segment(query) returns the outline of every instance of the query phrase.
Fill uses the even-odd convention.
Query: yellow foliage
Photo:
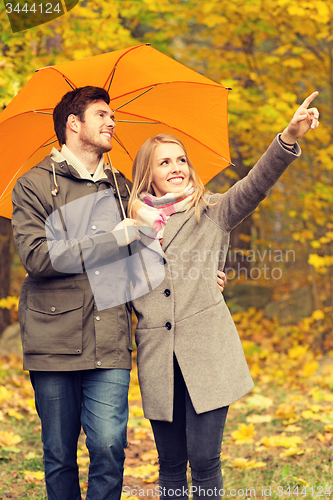
[[[323,256],[323,257],[316,254],[310,254],[308,259],[308,263],[314,267],[315,269],[319,271],[326,267],[333,265],[333,256],[327,256],[329,255]]]
[[[155,461],[158,459],[158,455],[156,450],[154,448],[153,450],[146,452],[142,454],[141,453],[140,459],[143,461]]]
[[[317,414],[310,410],[303,410],[301,414],[303,418],[309,420],[309,419],[316,420],[322,420],[323,417],[322,416]]]
[[[323,311],[321,310],[315,310],[312,314],[312,318],[315,320],[320,320],[324,319],[325,316]]]
[[[231,433],[231,435],[235,440],[235,444],[246,444],[251,443],[254,441],[253,436],[257,433],[255,432],[253,422],[248,425],[244,424],[240,424],[237,430]]]
[[[159,477],[159,472],[156,472],[153,474],[148,478],[143,479],[143,482],[146,483],[153,483],[157,481]]]
[[[247,469],[254,468],[261,468],[266,466],[267,465],[263,462],[257,462],[254,460],[249,460],[245,458],[237,458],[232,461],[231,462],[231,466],[237,468]]]
[[[319,365],[317,361],[310,361],[312,362],[305,363],[304,367],[303,365],[302,375],[305,377],[309,377],[316,373],[319,367]]]
[[[272,416],[270,415],[251,415],[246,417],[246,421],[254,424],[257,423],[268,423],[272,421]]]
[[[132,468],[130,467],[125,467],[124,472],[124,476],[130,476],[135,478],[148,479],[150,478],[152,474],[156,474],[157,471],[158,473],[158,465],[148,464],[144,465],[141,465],[137,467]]]
[[[268,437],[266,436],[261,439],[258,443],[258,444],[262,444],[269,448],[274,447],[278,447],[293,448],[297,446],[298,444],[302,444],[303,442],[300,436],[287,436],[283,433],[280,435],[275,435]]]
[[[11,431],[0,431],[0,446],[12,446],[22,441],[22,440],[21,436],[15,434]]]
[[[292,447],[285,450],[278,455],[282,458],[284,458],[291,457],[296,455],[300,455],[304,454],[304,450],[297,447]]]
[[[143,416],[143,412],[142,407],[140,407],[136,405],[132,405],[130,408],[130,416],[135,415],[133,416],[139,417]]]
[[[0,402],[3,402],[11,399],[13,394],[12,391],[8,390],[6,387],[2,386],[0,386]]]
[[[24,416],[16,411],[16,410],[13,409],[9,409],[7,412],[7,414],[11,417],[13,417],[17,419],[18,420],[24,419]]]
[[[18,309],[19,297],[12,296],[8,296],[5,298],[0,299],[0,308],[7,309],[13,309],[17,311]]]
[[[302,428],[298,426],[291,424],[286,427],[285,426],[285,431],[288,432],[301,432],[302,430]]]
[[[44,479],[44,472],[42,471],[32,471],[24,470],[23,472],[25,476],[25,480],[26,480],[31,483],[31,479],[40,481]]]
[[[308,486],[310,485],[306,482],[307,481],[303,479],[298,477],[293,477],[293,479],[296,483],[297,484],[303,486]]]
[[[263,396],[259,394],[255,394],[257,395],[249,396],[246,400],[246,404],[251,407],[255,407],[263,409],[267,409],[268,408],[273,404],[273,400],[270,398]]]
[[[77,462],[80,467],[84,467],[88,465],[90,463],[90,459],[89,456],[84,456],[82,455],[77,458]]]
[[[289,358],[294,359],[303,357],[306,353],[308,349],[308,346],[299,345],[290,349],[289,348],[288,354]]]
[[[134,438],[137,440],[141,440],[146,439],[146,432],[143,431],[145,430],[140,429],[138,430],[134,433]]]
[[[276,416],[281,419],[288,419],[296,417],[295,409],[294,405],[290,404],[280,404],[276,412]]]

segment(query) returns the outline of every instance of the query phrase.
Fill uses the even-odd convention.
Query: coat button
[[[99,270],[95,271],[95,275],[99,275],[101,273],[98,271]]]
[[[101,366],[102,364],[101,360],[100,362],[99,360],[97,363],[97,366]]]
[[[168,321],[165,325],[165,328],[168,330],[170,330],[172,327],[171,323],[169,322]]]
[[[164,294],[166,297],[169,297],[171,293],[169,289],[165,289]]]
[[[51,308],[52,313],[53,312],[57,311],[56,310],[56,309],[53,305]]]
[[[92,225],[92,229],[95,230],[96,229],[96,225]]]
[[[89,182],[88,181],[87,186],[91,187],[89,186],[92,186],[92,184],[93,183]]]
[[[98,316],[96,316],[96,320],[99,321],[100,321],[101,318]]]

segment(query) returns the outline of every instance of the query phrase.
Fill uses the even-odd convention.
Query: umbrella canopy
[[[159,133],[168,133],[176,136],[184,143],[190,157],[205,184],[220,171],[231,164],[228,138],[227,107],[228,89],[216,83],[170,58],[148,45],[141,45],[80,60],[39,69],[8,106],[0,115],[0,143],[1,159],[0,194],[0,215],[10,218],[12,209],[10,195],[17,178],[35,165],[50,153],[52,146],[59,147],[54,131],[52,113],[55,106],[66,92],[78,87],[89,85],[102,87],[110,93],[110,109],[115,110],[116,127],[111,154],[112,164],[130,179],[133,160],[141,144],[148,138]]]

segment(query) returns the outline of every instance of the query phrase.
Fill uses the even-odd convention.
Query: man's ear
[[[70,114],[67,119],[67,125],[71,131],[72,131],[76,133],[79,131],[79,126],[78,122],[80,121],[78,117],[76,115],[72,114]]]

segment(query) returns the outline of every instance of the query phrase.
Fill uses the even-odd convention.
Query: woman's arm
[[[296,141],[311,129],[316,129],[319,125],[319,113],[317,108],[308,108],[313,99],[318,95],[318,92],[314,92],[305,100],[295,113],[291,121],[285,130],[275,139],[267,150],[245,178],[239,181],[221,196],[216,195],[216,199],[220,198],[217,204],[209,207],[207,215],[218,223],[220,226],[229,231],[239,224],[242,220],[253,212],[258,205],[267,195],[272,186],[274,185],[286,169],[301,153],[300,149]],[[214,195],[211,201],[215,201]]]

